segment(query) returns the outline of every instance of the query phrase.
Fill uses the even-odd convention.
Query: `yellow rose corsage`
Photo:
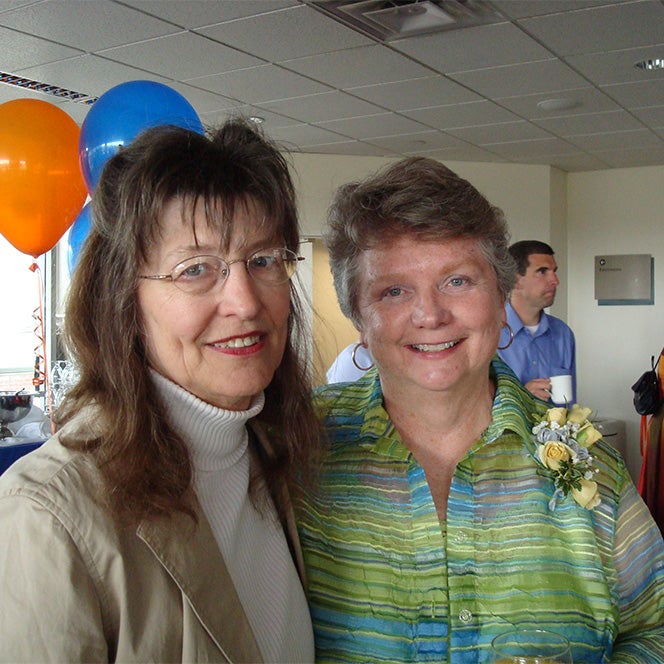
[[[532,429],[533,437],[536,443],[536,459],[542,467],[538,472],[554,479],[555,491],[549,503],[550,510],[554,510],[558,501],[570,494],[577,503],[586,509],[594,509],[601,502],[596,481],[592,479],[599,470],[593,465],[594,459],[587,450],[603,436],[590,421],[591,410],[575,404],[570,408],[550,408]]]

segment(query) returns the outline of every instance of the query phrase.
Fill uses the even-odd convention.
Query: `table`
[[[4,473],[11,464],[21,457],[37,448],[43,444],[44,440],[36,440],[28,438],[11,437],[6,439],[0,439],[0,474]]]

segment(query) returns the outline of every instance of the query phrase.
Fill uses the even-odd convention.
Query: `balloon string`
[[[55,428],[52,411],[52,399],[46,352],[44,317],[44,296],[41,272],[38,264],[33,262],[29,269],[37,275],[39,304],[33,311],[33,317],[36,321],[36,325],[34,331],[39,343],[34,349],[35,355],[35,360],[32,383],[36,390],[42,385],[44,385],[46,408],[50,422],[51,433],[55,434]]]

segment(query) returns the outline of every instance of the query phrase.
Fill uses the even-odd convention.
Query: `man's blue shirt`
[[[506,305],[507,322],[514,332],[514,338],[512,343],[507,349],[497,351],[502,360],[507,363],[523,384],[535,378],[548,378],[555,375],[571,374],[573,383],[573,401],[576,402],[576,380],[575,339],[572,330],[560,319],[542,312],[538,329],[534,335],[526,328],[516,312],[508,301]],[[499,345],[504,347],[509,341],[509,330],[504,327],[501,333]]]

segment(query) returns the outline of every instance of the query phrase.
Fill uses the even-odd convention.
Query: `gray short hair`
[[[412,236],[425,241],[465,238],[476,239],[483,254],[496,273],[499,291],[503,299],[507,299],[516,279],[515,264],[508,251],[509,235],[502,211],[493,205],[468,181],[460,177],[441,163],[429,158],[411,157],[397,162],[362,181],[345,184],[338,189],[328,213],[328,223],[325,235],[336,292],[342,312],[358,327],[360,322],[357,300],[359,284],[359,257],[362,252],[402,236]]]

